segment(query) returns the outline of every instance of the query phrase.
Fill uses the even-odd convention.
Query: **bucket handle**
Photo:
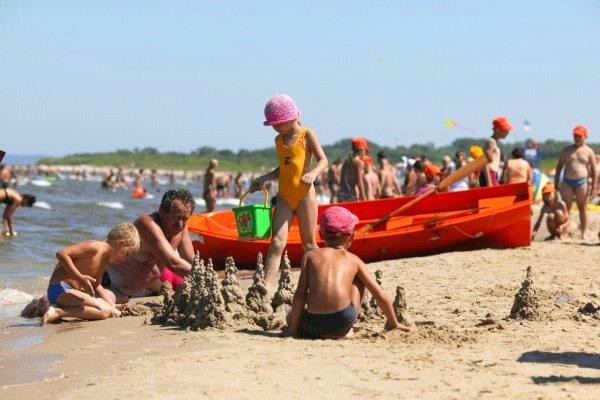
[[[267,207],[268,202],[269,198],[269,193],[266,188],[262,187],[264,188],[261,189],[264,195],[264,207]],[[251,193],[250,190],[247,190],[240,198],[239,206],[241,207],[243,204],[245,198]]]

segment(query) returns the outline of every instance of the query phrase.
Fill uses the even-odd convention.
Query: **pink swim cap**
[[[334,236],[349,235],[353,233],[355,226],[359,220],[358,217],[345,208],[338,206],[333,206],[326,209],[322,214],[320,220],[320,230],[323,236]]]
[[[278,94],[271,98],[267,103],[264,110],[266,120],[263,125],[269,126],[291,121],[300,117],[301,112],[292,98],[285,94]]]

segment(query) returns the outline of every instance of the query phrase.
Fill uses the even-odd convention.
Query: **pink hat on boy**
[[[285,94],[277,94],[268,101],[265,107],[264,112],[266,120],[263,124],[269,126],[291,121],[300,117],[301,112],[292,98]]]
[[[323,236],[328,235],[335,236],[350,235],[354,232],[355,224],[359,221],[358,217],[345,208],[338,206],[333,206],[326,209],[322,214],[320,220],[320,230]]]

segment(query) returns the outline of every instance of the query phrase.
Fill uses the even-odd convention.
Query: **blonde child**
[[[272,238],[265,264],[265,277],[268,285],[273,283],[280,264],[282,254],[287,242],[288,233],[295,215],[298,219],[303,251],[317,248],[316,239],[317,215],[318,209],[313,182],[327,169],[327,159],[315,132],[309,128],[301,126],[299,120],[301,112],[292,98],[284,94],[279,94],[268,100],[264,111],[266,119],[263,125],[270,126],[279,134],[275,137],[275,146],[277,151],[279,166],[271,172],[256,179],[251,183],[250,191],[260,190],[268,181],[278,179],[279,189],[272,227]],[[316,164],[311,170],[311,163],[313,155],[316,159]]]
[[[48,301],[50,306],[44,315],[42,320],[43,324],[57,321],[65,317],[71,317],[90,320],[103,319],[120,314],[115,307],[115,298],[110,292],[102,287],[100,283],[107,263],[118,263],[139,250],[140,241],[137,229],[131,224],[127,223],[118,225],[109,232],[105,241],[90,240],[77,243],[57,251],[58,262],[50,279],[47,294]]]

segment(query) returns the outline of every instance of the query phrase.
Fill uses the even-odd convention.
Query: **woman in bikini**
[[[19,206],[32,207],[36,200],[35,196],[27,194],[20,195],[17,191],[9,188],[0,189],[0,203],[6,205],[3,214],[4,230],[3,234],[6,236],[16,236],[16,233],[13,228],[12,219],[13,214]]]
[[[268,285],[273,284],[287,240],[288,233],[295,215],[298,219],[300,235],[304,252],[317,247],[316,240],[317,214],[318,210],[315,193],[314,182],[321,173],[327,169],[327,159],[314,131],[300,125],[299,120],[301,112],[292,98],[284,94],[279,94],[270,99],[265,106],[265,126],[271,126],[278,134],[275,138],[275,144],[278,156],[278,167],[269,173],[254,180],[251,185],[250,192],[260,190],[268,181],[278,179],[279,188],[272,226],[272,238],[265,264],[265,278]],[[311,170],[311,162],[314,154],[317,163]]]

